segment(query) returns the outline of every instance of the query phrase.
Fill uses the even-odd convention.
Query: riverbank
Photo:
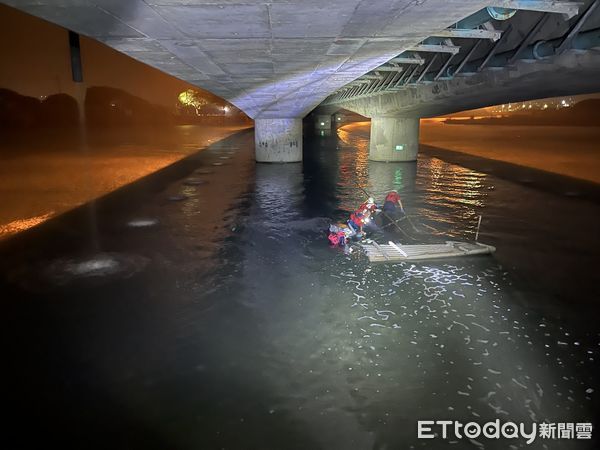
[[[174,163],[244,128],[240,126],[178,126],[168,131],[138,130],[134,132],[127,130],[111,130],[89,139],[89,143],[84,149],[71,138],[57,136],[48,142],[43,139],[22,145],[3,146],[0,150],[0,196],[2,200],[0,208],[0,239],[29,228],[135,181]]]
[[[422,120],[420,142],[430,147],[441,148],[455,152],[460,152],[480,157],[562,175],[595,183],[600,183],[600,127],[497,126],[487,125],[446,125],[441,122]]]

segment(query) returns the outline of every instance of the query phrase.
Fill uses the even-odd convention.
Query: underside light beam
[[[483,29],[484,29],[489,32],[494,33],[499,33],[497,38],[495,38],[489,39],[493,42],[497,41],[500,37],[502,32],[501,30],[497,30],[491,21],[489,21],[482,24]]]
[[[370,93],[373,89],[377,87],[380,81],[381,80],[376,80],[374,81],[368,85],[367,89],[364,92],[364,94],[366,94]]]
[[[447,68],[452,59],[453,59],[454,55],[450,54],[448,58],[436,75],[433,80],[436,81],[440,78],[443,73]]]
[[[347,92],[344,96],[344,98],[348,98],[353,96],[355,92],[359,89],[359,87],[355,87]]]
[[[369,85],[368,84],[360,88],[357,92],[353,97],[356,97],[362,95],[368,89]]]
[[[361,95],[365,93],[369,88],[371,84],[372,83],[367,83],[358,93],[357,95]]]
[[[385,66],[381,66],[377,68],[378,71],[389,72],[401,72],[405,69],[403,67]]]
[[[394,72],[387,83],[382,87],[381,91],[385,91],[393,85],[396,81],[398,77],[403,72]]]
[[[558,13],[566,15],[569,19],[578,14],[579,9],[583,4],[583,2],[577,2],[554,0],[497,0],[490,3],[494,6],[498,7],[522,10],[526,10],[553,13]]]
[[[497,41],[500,37],[503,32],[499,30],[473,29],[463,29],[449,28],[444,30],[438,31],[433,33],[432,36],[441,37],[459,38],[486,39],[490,39],[493,41]]]
[[[406,75],[399,83],[398,82],[394,88],[396,90],[400,90],[404,88],[410,81],[415,72],[417,71],[419,66],[418,65],[414,65],[411,69],[411,70],[407,71]]]
[[[413,64],[422,65],[425,63],[425,59],[418,57],[420,58],[414,57],[398,57],[391,59],[389,62],[401,64]]]
[[[483,61],[477,69],[477,73],[478,72],[482,71],[487,64],[494,55],[499,47],[502,43],[510,34],[512,30],[512,26],[510,23],[507,28],[503,33],[501,37],[494,45],[488,53]]]
[[[376,90],[375,92],[379,92],[380,91],[385,87],[386,87],[390,80],[396,76],[398,74],[394,72],[390,72],[388,75],[381,84]]]
[[[404,80],[405,80],[406,76],[410,74],[411,72],[412,67],[408,67],[402,74],[402,75],[391,88],[391,90],[395,90],[400,87]]]
[[[354,82],[354,84],[358,85],[360,87],[361,87],[366,84],[369,84],[370,82],[370,80],[367,80],[361,79]]]
[[[364,84],[369,82],[368,80],[364,80],[358,79],[360,80],[356,80],[350,83],[343,88],[345,90],[349,88],[359,88]]]
[[[544,13],[542,16],[534,26],[525,37],[516,50],[512,57],[508,61],[509,66],[514,63],[518,59],[519,55],[523,49],[529,45],[535,36],[546,22],[551,15],[548,13]]]
[[[379,82],[375,82],[369,86],[366,91],[362,94],[360,95],[367,95],[373,92],[379,84]]]
[[[400,82],[397,83],[395,87],[397,88],[401,88],[406,85],[407,81],[412,75],[415,70],[419,67],[418,65],[414,65],[410,67],[410,70],[407,70],[405,74],[400,81]]]
[[[374,83],[374,84],[371,90],[367,92],[371,93],[376,92],[377,92],[382,84],[384,83],[387,78],[387,76],[390,74],[386,74],[386,76],[382,79]]]
[[[451,45],[439,44],[420,44],[408,48],[409,51],[422,52],[443,53],[447,53],[456,54],[460,51],[460,47]]]
[[[337,96],[337,99],[342,100],[350,96],[351,96],[351,92],[354,90],[350,90],[352,91],[349,91],[342,93]]]
[[[369,93],[373,92],[377,92],[379,88],[380,87],[382,86],[391,74],[386,74],[386,76],[382,76],[379,82],[376,82],[373,88],[369,91],[368,91]]]
[[[427,65],[424,69],[420,74],[416,81],[417,84],[420,83],[425,75],[438,58],[439,54],[435,54]]]
[[[420,66],[415,66],[414,70],[413,70],[407,78],[408,79],[404,82],[403,86],[408,86],[411,82],[412,79],[418,71],[419,67]]]
[[[570,48],[573,40],[577,35],[582,27],[589,17],[600,4],[600,0],[595,0],[588,8],[585,12],[577,21],[565,37],[561,43],[556,49],[556,54],[559,55],[563,53],[567,48]]]
[[[375,88],[379,85],[380,81],[374,81],[369,85],[362,95],[371,93]]]
[[[481,43],[483,41],[479,40],[478,39],[473,46],[467,54],[460,63],[454,72],[453,75],[454,76],[458,75],[463,68],[464,66],[470,59]]]
[[[397,72],[394,77],[386,87],[385,89],[387,90],[388,89],[396,84],[398,80],[399,79],[403,77],[405,72],[403,71],[401,72]]]
[[[363,88],[363,84],[356,84],[352,90],[351,96],[352,95],[356,93]]]
[[[360,87],[356,94],[356,95],[360,95],[367,90],[371,83],[370,81],[364,84],[364,85]]]

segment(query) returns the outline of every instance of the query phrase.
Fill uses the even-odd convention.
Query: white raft
[[[405,261],[459,257],[473,255],[490,254],[496,251],[495,247],[477,242],[464,242],[448,241],[444,244],[433,244],[411,245],[396,244],[390,241],[389,244],[378,244],[374,242],[361,244],[370,262],[400,262]]]

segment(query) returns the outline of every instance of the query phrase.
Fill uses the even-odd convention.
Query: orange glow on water
[[[54,211],[41,215],[24,219],[19,219],[8,223],[4,225],[0,224],[0,238],[9,235],[24,231],[41,223],[46,221],[54,215]]]
[[[5,157],[0,167],[0,239],[31,228],[53,217],[104,195],[170,165],[239,130],[242,126],[216,127],[179,126],[171,133],[157,133],[155,138],[137,142],[128,142],[127,136],[113,131],[114,136],[104,133],[110,141],[91,145],[85,153],[66,139],[57,137],[22,148],[6,145],[2,152],[19,157]]]

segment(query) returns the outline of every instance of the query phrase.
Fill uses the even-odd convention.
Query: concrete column
[[[338,114],[334,114],[333,119],[334,117],[334,127],[336,127],[336,128],[340,126],[345,125],[345,116],[341,113],[336,113]]]
[[[372,117],[371,122],[370,147],[370,154],[369,159],[373,161],[415,161],[417,157],[419,141],[419,118],[389,117]]]
[[[317,115],[316,117],[315,128],[318,130],[323,130],[330,131],[332,127],[332,119],[331,115]]]
[[[302,161],[302,118],[285,118],[283,119],[255,119],[255,156],[257,162],[270,162],[275,163],[298,162]]]

